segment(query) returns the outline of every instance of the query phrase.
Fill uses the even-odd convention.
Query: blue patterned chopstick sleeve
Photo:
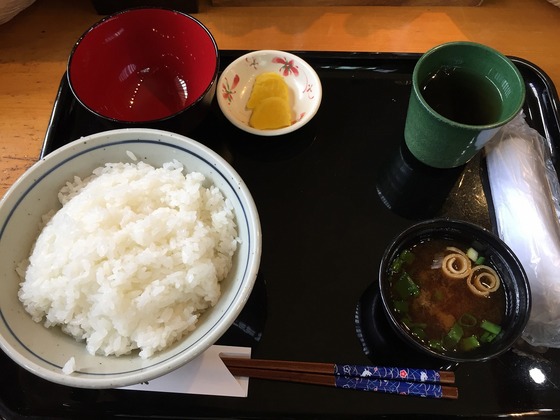
[[[340,376],[335,376],[335,387],[340,388],[378,392],[406,395],[411,395],[430,398],[442,398],[443,394],[442,387],[437,384],[424,383],[374,379],[355,378]]]
[[[432,382],[436,383],[440,382],[440,374],[437,370],[390,367],[367,366],[361,365],[335,364],[334,367],[334,372],[335,376],[341,376],[359,378],[368,378],[391,379],[403,381],[426,382]]]

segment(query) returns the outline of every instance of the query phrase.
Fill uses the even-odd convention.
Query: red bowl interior
[[[144,122],[167,118],[184,110],[200,100],[215,82],[218,69],[218,50],[213,37],[203,25],[191,16],[165,9],[147,8],[129,10],[109,17],[92,26],[80,39],[75,46],[68,63],[68,76],[71,88],[78,100],[93,112],[114,120],[129,122]]]

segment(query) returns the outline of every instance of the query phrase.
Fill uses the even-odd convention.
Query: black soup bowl
[[[528,321],[531,308],[531,299],[529,283],[523,267],[511,249],[498,237],[488,230],[469,222],[444,218],[439,218],[416,223],[397,235],[387,248],[381,261],[379,272],[379,287],[384,311],[393,330],[411,349],[432,357],[453,362],[485,361],[504,353],[519,339]],[[440,281],[430,273],[419,274],[415,267],[423,260],[418,244],[455,243],[457,248],[464,248],[464,254],[477,258],[475,254],[480,256],[478,263],[492,268],[499,277],[499,289],[491,293],[501,293],[505,299],[499,298],[500,304],[485,305],[491,307],[504,307],[498,331],[493,328],[496,323],[485,323],[485,328],[481,328],[481,313],[468,313],[451,315],[440,308],[436,301],[452,302],[451,306],[460,307],[462,289],[452,298],[446,295],[448,290],[444,284],[434,291],[426,281]],[[464,286],[464,293],[474,295],[478,299],[487,299],[490,295],[487,288],[478,296],[471,291],[466,278],[454,279],[454,286]],[[439,337],[431,337],[432,331],[427,335],[429,316],[433,316],[433,321],[445,326],[450,330],[441,332]],[[415,311],[420,306],[430,315],[423,321],[411,312]],[[437,254],[429,270],[441,269],[441,254]],[[401,298],[408,293],[417,298],[422,293],[421,300],[413,303],[411,299]],[[478,264],[472,258],[468,258],[469,271]],[[412,273],[397,285],[398,279],[407,271]],[[462,270],[460,261],[452,260],[458,270]],[[453,251],[442,251],[443,255]],[[482,280],[485,287],[489,286]]]

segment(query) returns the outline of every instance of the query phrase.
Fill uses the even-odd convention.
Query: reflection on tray
[[[427,166],[414,157],[403,140],[395,152],[387,160],[381,168],[377,184],[377,190],[381,199],[388,208],[400,215],[411,219],[420,220],[433,217],[439,214],[446,200],[466,165],[448,169],[440,169]]]
[[[263,275],[259,273],[251,294],[243,309],[236,319],[233,324],[217,342],[216,344],[241,346],[254,348],[258,343],[261,340],[266,321],[267,307],[266,287]]]

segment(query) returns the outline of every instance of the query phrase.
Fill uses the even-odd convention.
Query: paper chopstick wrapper
[[[214,345],[185,365],[163,376],[147,382],[126,387],[120,389],[128,390],[208,395],[238,397],[247,397],[249,378],[236,378],[229,371],[220,358],[221,353],[230,357],[242,357],[251,358],[251,348]]]

